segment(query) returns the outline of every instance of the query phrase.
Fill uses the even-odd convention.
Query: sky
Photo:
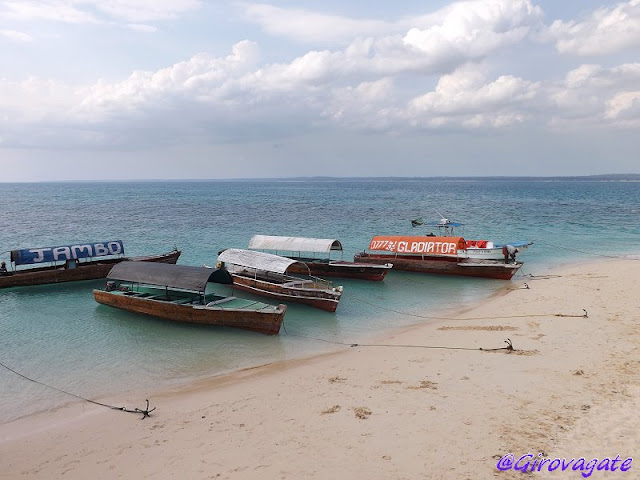
[[[552,176],[640,172],[640,0],[612,1],[575,0],[361,1],[272,1],[268,3],[215,0],[0,0],[0,182],[85,180],[265,178],[308,176]]]

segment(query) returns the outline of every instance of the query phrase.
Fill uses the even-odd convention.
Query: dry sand
[[[517,458],[528,453],[558,459],[638,457],[627,472],[616,472],[593,471],[590,478],[640,478],[640,286],[640,261],[616,260],[564,268],[548,278],[527,279],[529,290],[519,280],[507,283],[505,291],[451,320],[436,320],[397,333],[377,343],[412,347],[371,346],[347,347],[336,353],[255,368],[208,380],[189,389],[155,395],[149,400],[157,408],[148,419],[86,403],[77,403],[0,426],[0,478],[59,479],[171,478],[208,479],[440,479],[528,478],[532,475],[496,469],[497,459],[510,452]],[[583,478],[580,471],[542,470],[535,478]],[[144,398],[102,399],[111,404],[144,407]],[[504,347],[509,337],[515,350],[479,350]],[[418,346],[447,346],[461,349],[425,348]]]

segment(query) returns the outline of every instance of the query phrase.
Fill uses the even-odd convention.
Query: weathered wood
[[[390,265],[342,261],[333,261],[307,258],[289,257],[305,263],[308,269],[300,265],[293,265],[289,267],[288,272],[305,274],[309,272],[312,275],[320,277],[335,277],[374,281],[382,281],[390,269]]]
[[[305,304],[317,308],[332,312],[336,311],[341,295],[341,289],[335,288],[327,289],[314,287],[314,281],[301,279],[296,281],[289,277],[286,282],[282,282],[270,281],[265,278],[251,276],[251,274],[243,275],[239,273],[230,272],[233,279],[233,287],[241,290],[270,298],[286,301]],[[276,274],[271,276],[276,278]]]
[[[263,304],[263,308],[227,308],[224,303],[209,306],[199,305],[188,305],[126,295],[121,292],[110,292],[96,289],[93,291],[95,300],[99,303],[128,311],[179,322],[239,328],[269,335],[274,335],[278,333],[281,327],[286,309],[286,305],[268,306]]]
[[[133,261],[144,261],[174,264],[176,263],[181,253],[178,249],[174,251],[155,256],[127,257],[98,260],[90,262],[78,262],[74,268],[66,268],[63,266],[53,266],[27,269],[10,272],[10,275],[4,275],[0,276],[0,288],[49,284],[96,279],[105,278],[113,266],[118,263],[126,260]]]

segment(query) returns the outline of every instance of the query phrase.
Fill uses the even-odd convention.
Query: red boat
[[[508,280],[519,270],[523,263],[514,261],[508,263],[498,260],[469,258],[466,251],[467,246],[463,237],[388,236],[376,236],[370,241],[369,252],[362,252],[355,255],[354,261],[366,263],[391,262],[396,270],[436,274],[468,276]]]

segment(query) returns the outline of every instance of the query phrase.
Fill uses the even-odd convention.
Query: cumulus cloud
[[[343,50],[314,50],[287,63],[270,65],[262,68],[245,81],[255,83],[258,88],[287,90],[298,87],[305,87],[312,83],[318,87],[329,82],[350,77],[366,81],[373,76],[386,76],[419,72],[426,74],[446,73],[469,61],[479,60],[495,52],[516,44],[538,23],[541,12],[527,1],[495,0],[479,0],[457,3],[429,17],[429,22],[438,22],[432,26],[422,29],[414,28],[397,35],[386,35],[376,38],[356,38]],[[327,32],[326,27],[322,27],[324,36]],[[427,22],[423,17],[421,23]]]
[[[111,84],[101,81],[84,91],[84,98],[77,112],[91,119],[99,119],[104,115],[114,112],[127,111],[133,112],[140,108],[152,106],[159,108],[169,108],[175,99],[191,99],[203,101],[223,100],[226,92],[224,83],[254,68],[258,57],[258,49],[254,42],[244,41],[234,45],[231,54],[223,58],[214,58],[206,54],[199,54],[188,60],[154,72],[144,71],[135,71],[126,81]]]
[[[555,42],[557,51],[564,54],[571,54],[583,56],[605,55],[615,53],[627,49],[640,47],[640,0],[630,0],[610,7],[597,9],[581,21],[554,21],[547,31],[545,37]]]
[[[320,105],[319,114],[328,122],[339,125],[343,128],[352,129],[373,130],[377,131],[393,129],[398,123],[400,115],[398,104],[400,96],[392,78],[385,77],[375,81],[363,82],[357,85],[333,89],[328,97]]]
[[[585,64],[569,72],[562,83],[549,86],[549,96],[553,103],[553,115],[550,122],[553,127],[573,127],[599,125],[608,125],[613,127],[630,128],[640,127],[640,63],[631,63],[612,68],[605,68],[600,65]]]
[[[327,14],[301,9],[287,9],[266,4],[241,4],[248,19],[257,23],[267,32],[274,35],[287,37],[298,41],[323,45],[346,44],[362,38],[377,38],[380,45],[397,42],[396,37],[405,45],[430,55],[443,55],[461,51],[475,51],[472,55],[478,56],[502,46],[512,44],[523,38],[531,28],[538,25],[542,17],[541,8],[532,5],[530,0],[471,0],[458,2],[434,12],[392,20],[359,19]],[[391,41],[383,38],[391,36]]]
[[[540,84],[507,75],[501,76],[488,84],[482,70],[470,67],[463,67],[451,74],[442,76],[434,90],[411,101],[407,112],[410,122],[431,127],[438,127],[446,125],[462,125],[470,128],[485,127],[504,127],[523,122],[530,115],[529,110],[540,89]]]
[[[511,45],[523,39],[531,29],[539,24],[543,13],[540,8],[532,5],[529,0],[476,0],[455,3],[443,9],[433,17],[435,24],[426,28],[412,28],[403,38],[404,43],[429,55],[440,56],[452,56],[479,57],[506,45]]]
[[[541,11],[526,0],[475,0],[456,3],[403,25],[401,33],[389,33],[390,23],[340,23],[338,18],[316,18],[325,28],[334,20],[340,33],[352,29],[353,37],[340,50],[318,49],[285,61],[265,64],[255,42],[244,40],[234,45],[229,55],[217,57],[204,53],[156,70],[138,70],[119,81],[100,80],[87,87],[33,79],[14,83],[0,80],[0,124],[5,145],[59,144],[109,146],[182,141],[186,138],[217,135],[223,141],[235,135],[288,135],[291,131],[312,130],[319,127],[387,132],[444,129],[450,130],[507,129],[529,122],[557,127],[565,125],[604,125],[620,129],[638,126],[640,64],[628,63],[612,69],[588,63],[569,72],[561,81],[548,80],[529,81],[493,61],[498,52],[515,47],[540,25]],[[154,29],[145,22],[198,6],[197,1],[169,1],[150,4],[139,2],[110,2],[108,14],[130,19],[129,28]],[[274,32],[296,35],[305,15],[291,22],[276,22],[276,7],[256,5]],[[379,32],[378,36],[357,36],[357,32]]]

